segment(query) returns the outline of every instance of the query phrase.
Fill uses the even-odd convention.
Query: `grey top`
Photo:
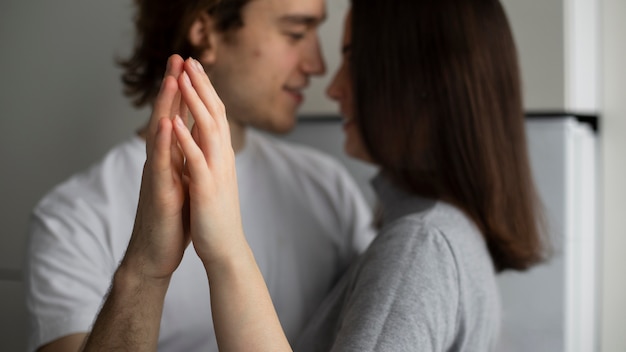
[[[323,302],[294,347],[297,351],[492,351],[498,338],[500,323],[500,303],[494,268],[483,237],[472,221],[459,209],[447,203],[410,195],[395,188],[380,175],[372,181],[383,210],[383,225],[380,233],[368,249],[350,268]]]

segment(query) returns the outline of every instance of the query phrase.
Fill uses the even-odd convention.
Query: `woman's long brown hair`
[[[352,21],[351,65],[357,121],[370,154],[395,183],[410,192],[451,202],[465,211],[482,231],[496,269],[500,271],[508,269],[524,270],[544,259],[546,251],[540,205],[532,179],[527,152],[521,92],[521,82],[514,40],[503,8],[497,0],[353,0]]]

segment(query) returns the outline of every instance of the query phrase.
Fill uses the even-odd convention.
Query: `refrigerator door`
[[[525,273],[506,272],[499,279],[503,302],[503,328],[499,351],[521,352],[526,351],[563,351],[572,352],[597,350],[597,264],[598,233],[596,223],[596,139],[590,127],[586,124],[580,123],[573,117],[564,116],[559,118],[532,119],[527,121],[527,133],[530,160],[535,182],[544,207],[552,249],[552,256],[547,262]]]

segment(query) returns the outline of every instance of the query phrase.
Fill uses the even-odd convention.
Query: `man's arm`
[[[134,228],[125,255],[113,278],[109,292],[89,334],[82,333],[66,336],[44,346],[40,351],[98,351],[102,350],[155,351],[157,347],[160,324],[164,301],[171,276],[180,263],[189,240],[183,221],[186,196],[186,189],[183,179],[183,159],[182,154],[173,135],[170,117],[184,112],[184,105],[180,103],[180,94],[176,79],[182,70],[183,60],[178,56],[172,56],[168,63],[168,69],[155,103],[147,131],[146,158]]]
[[[138,277],[133,274],[134,270],[127,270],[121,266],[116,273],[109,293],[93,327],[91,335],[84,333],[79,333],[63,337],[41,347],[38,352],[47,352],[86,351],[113,350],[156,351],[163,304],[170,279],[151,279]]]
[[[155,351],[157,347],[161,318],[165,297],[171,276],[180,263],[189,240],[185,233],[183,222],[186,193],[183,178],[183,158],[173,134],[170,119],[172,115],[180,113],[180,95],[176,79],[182,69],[182,58],[174,56],[169,59],[168,69],[155,103],[147,136],[147,158],[144,170],[135,225],[125,256],[114,276],[110,291],[87,339],[84,351],[116,350]]]
[[[155,279],[144,277],[139,277],[135,274],[135,270],[128,270],[122,266],[116,272],[111,289],[99,315],[85,344],[84,351],[109,351],[113,350],[156,351],[161,318],[165,296],[169,283],[169,278]]]

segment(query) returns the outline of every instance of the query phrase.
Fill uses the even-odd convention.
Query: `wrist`
[[[205,270],[210,281],[215,280],[245,272],[252,267],[256,268],[256,262],[253,254],[247,242],[243,242],[236,245],[232,246],[225,250],[220,251],[219,255],[215,255],[208,259],[202,259]]]
[[[156,280],[140,274],[126,263],[119,266],[113,277],[111,286],[84,346],[81,351],[125,350],[140,351],[156,351],[162,313],[170,278]]]

